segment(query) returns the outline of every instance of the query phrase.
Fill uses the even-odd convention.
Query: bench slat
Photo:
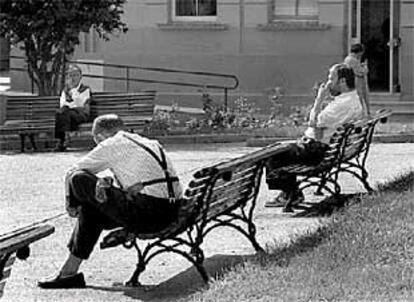
[[[244,174],[237,177],[237,178],[233,177],[230,181],[217,181],[214,187],[214,191],[213,196],[214,198],[214,194],[220,194],[224,193],[231,188],[233,188],[236,186],[240,186],[251,182],[252,178],[255,174],[256,170],[252,170]]]
[[[53,233],[54,231],[54,227],[50,225],[44,225],[42,226],[34,227],[28,230],[20,231],[20,233],[16,233],[0,236],[0,254],[6,254],[17,250],[22,247],[26,246],[33,242],[45,237]]]
[[[228,213],[232,211],[239,206],[240,203],[245,203],[247,199],[248,200],[251,198],[246,198],[252,190],[250,190],[246,188],[245,190],[230,195],[232,198],[230,203],[228,198],[224,198],[220,199],[215,203],[214,207],[210,208],[206,217],[208,221],[226,213]],[[197,221],[199,221],[203,219],[202,215],[197,216]]]

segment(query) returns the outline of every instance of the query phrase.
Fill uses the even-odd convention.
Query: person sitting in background
[[[358,95],[355,89],[355,78],[353,70],[347,64],[335,64],[329,70],[328,78],[327,82],[320,85],[309,118],[309,126],[304,135],[297,143],[282,144],[280,152],[269,159],[266,164],[266,181],[270,190],[281,190],[280,194],[272,201],[266,202],[265,207],[272,207],[284,205],[284,212],[293,212],[293,207],[304,200],[303,192],[299,188],[295,175],[285,172],[277,171],[279,168],[293,164],[299,164],[316,165],[321,162],[328,147],[329,139],[338,126],[348,122],[362,118],[363,114],[363,109]],[[324,109],[323,105],[328,99],[328,103]]]
[[[114,114],[98,116],[93,122],[92,133],[97,146],[75,164],[66,174],[65,186],[66,198],[66,209],[70,217],[78,218],[68,245],[69,254],[58,275],[50,279],[43,280],[37,284],[42,288],[78,288],[85,287],[85,282],[83,274],[78,272],[81,263],[89,257],[103,230],[121,227],[126,233],[131,234],[151,233],[160,231],[177,219],[182,193],[182,187],[171,161],[158,141],[149,139],[142,136],[124,131],[124,124],[121,118]],[[98,173],[109,172],[113,173],[111,177],[98,177]]]
[[[358,43],[352,45],[350,52],[346,58],[344,59],[344,63],[348,65],[349,67],[353,69],[355,76],[355,83],[356,89],[361,101],[364,110],[364,114],[368,117],[370,113],[369,98],[368,75],[368,68],[366,63],[361,61],[365,51],[365,48],[363,44]]]
[[[66,72],[66,82],[65,87],[60,97],[60,107],[55,116],[55,137],[58,141],[55,148],[55,151],[65,151],[67,147],[66,142],[66,136],[68,131],[74,131],[78,129],[79,124],[87,122],[89,120],[90,112],[91,90],[89,87],[81,83],[82,73],[81,69],[76,65],[70,64]]]

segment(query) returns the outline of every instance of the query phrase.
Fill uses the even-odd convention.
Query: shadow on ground
[[[94,286],[92,285],[87,288],[106,291],[123,291],[125,295],[131,298],[142,301],[175,301],[188,296],[208,286],[203,280],[195,267],[191,266],[190,268],[155,286],[148,286],[134,288],[130,287],[115,286],[111,287]],[[209,275],[215,279],[219,279],[224,275],[226,271],[240,263],[242,263],[249,259],[254,259],[255,255],[215,255],[205,260],[204,265]]]
[[[296,207],[301,211],[293,215],[293,217],[316,217],[329,216],[333,213],[343,208],[347,205],[353,200],[356,200],[362,196],[369,194],[370,193],[354,193],[352,194],[340,194],[337,196],[330,196],[317,203],[308,203],[304,202]]]
[[[268,249],[269,254],[239,255],[217,255],[207,258],[204,263],[206,269],[209,275],[216,279],[222,278],[228,270],[243,262],[250,261],[262,263],[275,262],[282,266],[289,265],[290,260],[299,254],[308,252],[318,246],[322,239],[317,231],[316,234],[309,234],[299,238],[289,245],[281,247],[275,246]],[[141,301],[177,301],[197,292],[208,286],[203,281],[196,268],[193,266],[160,284],[134,288],[130,287],[116,286],[109,287],[95,286],[88,286],[88,288],[103,291],[116,291],[123,292],[125,296]],[[328,216],[349,204],[351,200],[354,200],[363,194],[344,194],[334,197],[328,197],[317,203],[304,203],[299,206],[300,211],[292,217],[309,217]]]

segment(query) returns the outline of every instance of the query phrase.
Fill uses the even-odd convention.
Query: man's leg
[[[266,162],[266,180],[269,190],[279,190],[282,192],[277,196],[276,196],[274,201],[267,202],[265,206],[271,207],[272,206],[277,206],[283,203],[285,212],[293,212],[292,207],[295,202],[299,202],[303,200],[303,195],[299,188],[297,181],[296,176],[287,172],[282,171],[278,171],[279,168],[293,164],[300,163],[303,159],[303,148],[299,145],[295,143],[285,145],[281,148],[280,152],[275,155]]]
[[[84,171],[78,171],[73,174],[70,180],[70,207],[80,206],[81,208],[74,230],[68,244],[69,252],[70,252],[57,277],[52,279],[39,282],[39,287],[45,288],[84,287],[84,282],[83,275],[78,273],[79,268],[83,260],[88,259],[103,229],[111,229],[119,226],[123,226],[122,219],[117,218],[124,210],[116,207],[115,201],[108,207],[99,203],[95,198],[95,187],[97,179],[96,176]],[[121,199],[119,204],[123,204]]]
[[[70,129],[69,127],[68,131],[75,131],[79,128],[78,127],[80,124],[88,122],[89,118],[88,115],[79,108],[80,109],[70,109],[69,113],[70,117]]]
[[[64,151],[65,149],[65,132],[70,130],[70,109],[67,107],[63,107],[56,111],[55,118],[55,138],[59,140],[58,141],[56,147],[55,146],[55,151]]]
[[[266,164],[266,169],[267,175],[266,180],[270,190],[282,190],[282,194],[286,195],[287,201],[285,207],[285,212],[292,212],[292,206],[296,203],[300,203],[304,198],[303,194],[299,189],[299,185],[297,182],[295,175],[292,175],[286,172],[277,171],[279,168],[293,164],[318,165],[323,159],[325,153],[329,146],[323,143],[312,140],[308,140],[310,141],[290,144],[281,149],[281,152],[270,159]]]
[[[85,171],[78,171],[73,174],[70,179],[70,206],[74,207],[79,206],[81,207],[77,222],[68,245],[70,252],[77,257],[83,259],[88,259],[94,247],[98,240],[103,229],[110,229],[121,226],[126,226],[127,222],[128,208],[123,195],[120,191],[113,189],[109,189],[108,195],[112,198],[103,203],[98,202],[95,197],[95,189],[97,180],[96,176]]]

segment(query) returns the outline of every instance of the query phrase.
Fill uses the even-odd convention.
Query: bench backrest
[[[139,117],[152,116],[154,111],[155,104],[154,103],[156,93],[153,91],[143,91],[145,92],[123,93],[99,93],[93,94],[93,98],[91,104],[91,119],[95,118],[96,116],[104,114],[115,113],[121,117]]]
[[[245,162],[226,169],[213,170],[205,175],[201,175],[190,183],[190,187],[186,192],[186,197],[195,203],[200,209],[195,217],[195,221],[200,221],[206,218],[208,221],[224,213],[232,210],[236,207],[247,202],[255,197],[256,190],[259,184],[258,176],[260,176],[259,170],[261,171],[261,165],[256,162]]]
[[[387,119],[391,114],[391,110],[380,110],[369,119],[363,120],[353,123],[345,140],[341,156],[341,160],[344,161],[354,158],[365,152],[369,149],[371,143],[375,128],[378,122],[385,123]]]
[[[231,211],[237,207],[248,202],[255,202],[259,188],[264,164],[266,160],[280,150],[283,146],[279,144],[274,144],[235,159],[205,168],[198,171],[194,174],[185,193],[185,197],[187,201],[193,204],[196,210],[193,218],[195,222],[203,221],[208,222],[218,216]]]
[[[91,120],[99,115],[110,113],[115,113],[122,117],[152,117],[154,108],[155,91],[144,91],[146,92],[126,93],[98,93],[94,94],[91,103]],[[54,119],[56,110],[59,108],[59,96],[11,96],[7,98],[6,116],[5,120],[47,120]]]
[[[387,117],[392,114],[390,110],[380,110],[374,115],[368,119],[357,121],[353,123],[346,124],[340,127],[335,131],[330,139],[329,148],[321,164],[323,166],[338,164],[341,162],[346,161],[357,156],[365,151],[369,148],[376,125],[379,122],[386,122]]]
[[[345,141],[342,153],[342,160],[346,161],[347,160],[355,157],[359,154],[365,151],[369,144],[367,144],[367,139],[369,139],[370,132],[373,127],[372,123],[362,122],[355,126],[354,124]]]
[[[327,166],[331,166],[335,165],[338,161],[340,156],[347,136],[351,130],[352,126],[350,125],[344,125],[339,127],[338,127],[334,133],[332,135],[329,142],[329,148],[326,152],[324,157],[321,163],[320,162],[320,166],[326,167]]]
[[[59,106],[59,102],[58,97],[54,96],[47,96],[43,97],[37,96],[9,96],[7,99],[6,116],[5,120],[35,120],[50,119],[54,119],[55,113]]]

